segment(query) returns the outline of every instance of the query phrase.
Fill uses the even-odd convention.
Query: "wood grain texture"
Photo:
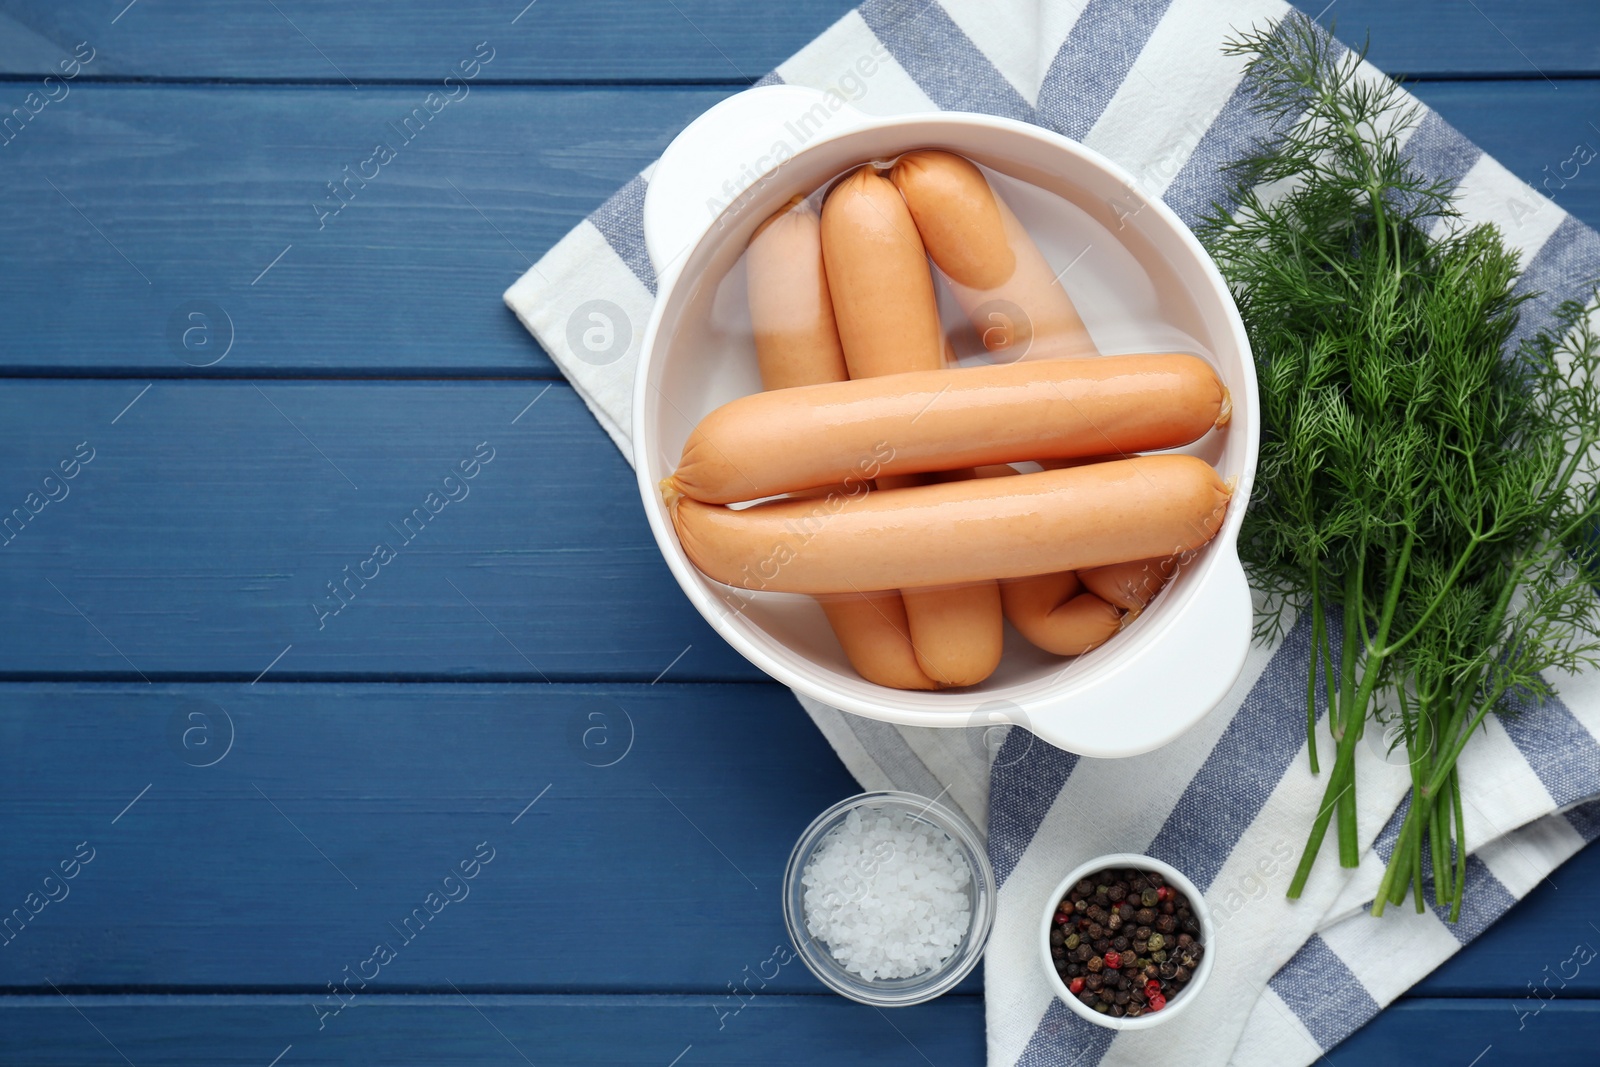
[[[464,987],[460,994],[417,996],[375,995],[355,1004],[320,1031],[303,1000],[293,997],[85,995],[0,998],[0,1057],[41,1067],[81,1067],[92,1064],[147,1064],[263,1067],[282,1052],[282,1064],[340,1067],[422,1067],[560,1063],[598,1067],[722,1064],[808,1067],[819,1064],[921,1067],[984,1063],[983,1004],[977,996],[951,995],[929,1005],[884,1012],[833,997],[755,997],[736,1016],[721,1019],[701,997],[523,996],[474,992]],[[1522,1064],[1587,1064],[1600,1037],[1600,1003],[1557,1000],[1522,1031],[1501,1001],[1423,999],[1400,1002],[1321,1062],[1379,1067],[1413,1067],[1417,1064]]]
[[[292,644],[272,669],[276,678],[380,677],[651,680],[671,665],[673,679],[757,680],[763,677],[710,629],[679,590],[647,530],[631,470],[565,383],[76,381],[26,380],[6,383],[0,433],[0,515],[12,519],[0,546],[0,676],[225,677],[251,680]],[[52,479],[59,500],[48,503],[46,477],[86,441],[94,456],[71,480]]]
[[[7,812],[7,859],[0,875],[0,916],[23,904],[45,876],[86,840],[94,855],[49,905],[0,947],[0,988],[49,992],[47,980],[63,987],[326,992],[385,941],[396,948],[369,990],[704,993],[709,1001],[748,981],[750,992],[821,992],[821,987],[797,959],[763,965],[787,942],[779,904],[781,877],[794,841],[819,810],[858,791],[786,688],[764,685],[0,685],[0,811]],[[462,894],[443,882],[483,841],[493,853],[463,894],[417,928],[406,923],[430,892]]]
[[[0,151],[7,188],[7,239],[0,247],[0,320],[7,328],[0,361],[8,370],[213,376],[309,374],[553,376],[553,365],[501,301],[501,292],[566,232],[659,154],[675,133],[729,90],[558,90],[477,88],[445,107],[406,142],[404,121],[427,95],[418,88],[286,88],[83,85],[39,114]],[[211,300],[231,319],[232,349],[214,365],[198,370],[168,330],[175,309],[192,300]],[[396,152],[368,183],[358,173],[380,140]]]
[[[814,0],[782,5],[751,4],[728,0],[584,0],[473,0],[443,5],[421,1],[326,4],[304,0],[219,4],[196,0],[139,3],[111,25],[117,8],[84,0],[46,5],[9,0],[0,4],[0,32],[8,28],[19,40],[0,55],[7,73],[47,71],[80,40],[91,40],[102,53],[90,68],[101,77],[234,78],[333,82],[381,80],[428,80],[442,78],[481,41],[490,41],[496,56],[481,77],[502,81],[659,82],[684,80],[752,83],[856,5],[848,0]]]
[[[481,40],[490,40],[498,53],[485,78],[525,81],[627,81],[708,80],[745,83],[759,78],[853,7],[851,0],[801,0],[778,5],[742,4],[729,0],[587,0],[583,3],[543,0],[478,0],[443,6],[423,0],[389,3],[319,5],[303,0],[225,5],[192,0],[137,3],[112,22],[122,5],[73,0],[48,5],[6,0],[0,6],[0,71],[15,74],[47,72],[80,41],[91,40],[102,55],[91,66],[97,76],[318,81],[423,80],[440,77]],[[1496,75],[1534,78],[1600,71],[1600,10],[1568,0],[1477,0],[1415,0],[1402,4],[1373,0],[1300,0],[1302,11],[1334,21],[1342,37],[1355,42],[1371,29],[1374,61],[1386,70],[1411,75]]]
[[[0,998],[0,1060],[38,1067],[132,1064],[264,1067],[285,1049],[281,1065],[508,1067],[525,1063],[615,1067],[696,1067],[707,1064],[813,1067],[818,1064],[924,1067],[983,1063],[983,1008],[979,996],[950,995],[933,1004],[885,1012],[832,996],[769,996],[748,1000],[738,1016],[720,1017],[706,997],[522,996],[479,993],[464,986],[444,996],[369,996],[317,1031],[316,1019],[302,997],[210,997],[93,996]]]
[[[0,154],[8,186],[8,240],[0,244],[0,375],[555,377],[551,361],[500,300],[502,291],[569,230],[658,154],[678,129],[730,90],[481,88],[445,109],[337,213],[321,223],[314,205],[333,202],[326,186],[367,156],[422,97],[417,90],[167,86],[82,86],[35,118]],[[1537,183],[1583,140],[1600,145],[1600,82],[1534,82],[1418,85],[1419,95],[1526,181]],[[201,369],[177,342],[170,324],[175,311],[199,299],[225,311],[234,343],[220,361]],[[1585,171],[1554,194],[1561,206],[1589,223],[1600,223],[1600,178]]]

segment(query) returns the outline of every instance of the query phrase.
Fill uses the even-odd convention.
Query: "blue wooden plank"
[[[47,5],[7,0],[0,7],[0,72],[46,73],[81,40],[92,41],[100,54],[90,69],[113,76],[319,80],[432,79],[455,66],[481,39],[492,42],[497,54],[484,78],[528,80],[754,80],[797,50],[853,6],[848,0],[805,0],[773,6],[710,0],[640,3],[627,0],[464,2],[443,7],[420,0],[382,4],[314,4],[307,1],[219,6],[198,0],[139,4],[112,21],[121,5],[78,0]],[[1354,40],[1371,28],[1374,60],[1386,69],[1413,74],[1491,73],[1529,77],[1600,71],[1600,11],[1560,0],[1480,0],[1475,5],[1446,0],[1347,0],[1340,4],[1300,0],[1305,12],[1336,19],[1341,33]]]
[[[0,997],[0,1057],[41,1067],[136,1064],[262,1067],[282,1052],[282,1067],[380,1065],[385,1067],[551,1063],[614,1067],[731,1064],[941,1067],[984,1064],[983,1005],[977,996],[952,995],[923,1006],[882,1012],[835,997],[756,997],[736,1016],[721,1019],[701,998],[660,997],[522,996],[464,992],[460,995],[370,995],[319,1031],[302,1001],[295,997],[87,995]],[[1600,1034],[1600,1002],[1557,1001],[1519,1033],[1515,1018],[1499,1001],[1422,1000],[1401,1001],[1318,1063],[1398,1067],[1432,1064],[1512,1064],[1591,1063]],[[1217,1049],[1190,1048],[1190,1062],[1217,1055]]]
[[[823,991],[802,964],[774,951],[788,943],[779,906],[782,871],[794,841],[818,811],[858,790],[793,698],[778,685],[406,685],[274,684],[253,685],[0,685],[0,807],[7,828],[0,882],[0,988],[49,992],[49,981],[68,989],[296,991],[310,1004],[351,971],[379,971],[368,992],[464,990],[695,993],[727,1010],[737,1006],[729,988],[794,993]],[[394,960],[367,966],[379,942],[393,945]],[[65,859],[76,877],[62,882],[56,869]],[[472,879],[458,869],[485,857]],[[29,893],[61,897],[42,906]]]
[[[1332,25],[1347,43],[1358,45],[1370,34],[1370,59],[1384,71],[1410,78],[1427,77],[1497,76],[1541,81],[1600,72],[1600,7],[1561,0],[1479,0],[1468,3],[1448,0],[1291,0],[1302,11]]]
[[[24,381],[0,389],[0,520],[0,628],[0,676],[225,677],[250,680],[268,668],[281,678],[384,677],[652,680],[670,665],[675,679],[762,679],[762,675],[716,635],[680,593],[644,523],[631,470],[565,383]]]
[[[499,299],[506,284],[656,155],[678,129],[727,90],[641,89],[616,90],[480,89],[445,111],[321,230],[312,204],[346,165],[359,164],[370,142],[420,98],[417,90],[86,86],[44,112],[0,153],[0,172],[8,180],[8,240],[0,245],[0,321],[7,325],[0,374],[550,376],[557,372]],[[1434,83],[1417,86],[1420,95],[1520,176],[1536,183],[1569,159],[1576,142],[1599,142],[1600,82],[1563,82],[1560,91],[1538,81],[1494,84]],[[227,314],[235,344],[223,359],[207,368],[172,339],[173,313],[197,300],[209,301]],[[1600,184],[1586,171],[1554,192],[1563,207],[1589,223],[1600,223]]]
[[[1600,1043],[1600,1002],[1589,1000],[1558,1000],[1547,1005],[1542,1016],[1522,1020],[1522,1030],[1513,1004],[1508,1000],[1432,999],[1400,1000],[1335,1049],[1329,1063],[1411,1067],[1419,1063],[1485,1067],[1508,1064],[1594,1063],[1596,1045]]]
[[[349,89],[82,86],[38,115],[0,149],[0,174],[7,185],[7,240],[0,245],[0,321],[7,325],[0,365],[25,372],[230,376],[259,373],[551,376],[553,365],[501,301],[502,291],[573,226],[654,158],[680,128],[731,90],[683,89],[563,90],[477,88],[417,127],[402,125],[428,95],[422,88]],[[204,352],[182,346],[183,308],[209,301],[218,341]],[[396,154],[380,166],[372,161],[380,140]]]
[[[169,0],[132,6],[112,25],[114,10],[88,0],[43,4],[6,0],[0,4],[0,38],[15,37],[0,55],[0,72],[47,72],[80,41],[90,40],[101,53],[89,69],[99,75],[171,78],[235,78],[328,81],[349,87],[345,80],[437,80],[471,57],[478,42],[489,41],[495,57],[479,77],[496,80],[581,82],[690,80],[749,83],[759,78],[856,5],[848,0],[809,0],[777,6],[748,4],[732,0],[583,0],[468,0],[443,6],[415,0],[400,2],[320,4],[305,0],[220,5],[202,0]]]
[[[534,1064],[685,1067],[722,1064],[809,1067],[819,1064],[882,1067],[979,1067],[984,1061],[982,1002],[977,996],[951,995],[931,1004],[885,1012],[832,996],[755,998],[736,1016],[720,1016],[705,998],[663,997],[510,996],[476,993],[465,987],[459,996],[367,996],[320,1030],[301,998],[221,996],[211,997],[90,996],[0,997],[0,1060],[39,1067],[138,1064],[264,1067],[281,1053],[281,1067],[380,1065],[384,1067]]]

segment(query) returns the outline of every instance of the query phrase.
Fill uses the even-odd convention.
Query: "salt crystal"
[[[954,954],[970,926],[970,905],[965,887],[971,882],[970,866],[954,840],[944,831],[905,812],[879,812],[864,819],[853,810],[814,852],[801,875],[806,925],[811,936],[824,943],[846,970],[868,979],[912,977],[932,969]]]

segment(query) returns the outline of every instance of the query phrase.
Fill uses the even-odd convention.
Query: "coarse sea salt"
[[[907,812],[856,809],[818,845],[801,875],[806,926],[812,937],[824,943],[835,960],[848,971],[870,980],[913,977],[937,966],[954,953],[970,926],[969,886],[973,875],[959,844],[943,830]]]

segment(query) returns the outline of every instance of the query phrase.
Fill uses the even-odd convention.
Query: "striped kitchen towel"
[[[1308,626],[1297,623],[1275,644],[1253,648],[1237,685],[1219,707],[1184,737],[1155,753],[1119,762],[1081,758],[1046,745],[1025,732],[900,729],[801,701],[862,785],[946,795],[985,828],[999,883],[998,915],[986,963],[989,1061],[994,1065],[1175,1063],[1258,1065],[1308,1065],[1473,938],[1600,830],[1600,676],[1556,678],[1562,699],[1490,722],[1463,758],[1470,847],[1468,909],[1456,925],[1401,907],[1380,921],[1364,915],[1398,826],[1409,777],[1376,742],[1360,754],[1362,866],[1347,872],[1326,854],[1298,903],[1282,895],[1323,787],[1308,771],[1303,734]],[[1217,168],[1268,131],[1249,109],[1239,60],[1222,54],[1224,38],[1290,12],[1279,0],[1089,0],[1080,6],[1015,0],[868,0],[764,79],[836,90],[868,113],[955,109],[1007,116],[1053,129],[1109,156],[1191,223],[1224,191]],[[1118,1035],[1083,1022],[1052,995],[1033,940],[1038,916],[1061,873],[1086,858],[1112,851],[1146,852],[1182,868],[1201,889],[1220,927],[1214,976],[1192,1009],[1156,1030]],[[625,456],[637,345],[656,287],[640,227],[648,168],[569,234],[505,294],[507,302],[563,369]],[[1548,323],[1558,299],[1582,295],[1600,272],[1600,239],[1426,109],[1406,148],[1428,175],[1457,183],[1467,220],[1496,222],[1523,257],[1525,286],[1544,294],[1524,307],[1528,329]],[[604,360],[580,349],[592,309],[604,306],[633,326]]]

